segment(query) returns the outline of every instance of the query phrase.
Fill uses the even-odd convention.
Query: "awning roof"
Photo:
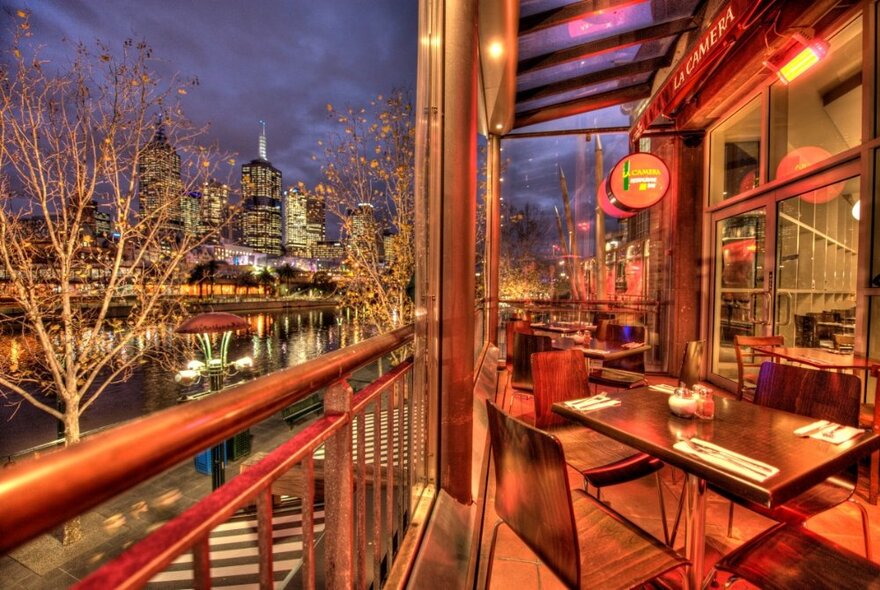
[[[487,125],[493,130],[504,128],[504,133],[617,105],[635,104],[650,96],[657,71],[671,65],[680,35],[698,30],[705,0],[601,0],[572,2],[561,0],[522,0],[508,12],[519,10],[516,41],[509,40],[506,44],[516,43],[516,64],[515,81],[507,90],[514,93],[514,109],[505,108],[503,123],[491,107],[487,107]],[[481,18],[481,41],[483,45],[483,80],[493,78],[486,57],[488,35]],[[576,117],[570,126],[580,126]],[[514,59],[511,50],[505,58]],[[489,105],[498,106],[496,100]]]

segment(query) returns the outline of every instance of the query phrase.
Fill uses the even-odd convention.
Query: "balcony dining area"
[[[880,588],[880,412],[874,402],[880,391],[880,125],[877,118],[878,2],[699,0],[420,0],[416,108],[414,321],[336,351],[89,436],[78,444],[4,465],[0,472],[0,588],[401,588],[496,589],[613,588]],[[816,70],[783,85],[777,72],[816,39],[826,44]],[[88,534],[75,548],[60,545],[58,532],[77,518]]]

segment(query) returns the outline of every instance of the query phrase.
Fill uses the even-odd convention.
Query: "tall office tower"
[[[375,213],[374,206],[368,203],[360,203],[354,210],[349,213],[351,219],[351,223],[346,242],[347,247],[369,248],[378,252],[379,237],[378,225],[375,218]]]
[[[307,201],[307,238],[308,248],[313,258],[315,256],[313,249],[317,243],[325,240],[326,233],[325,218],[325,203],[323,195],[311,194]]]
[[[243,238],[243,244],[259,252],[277,256],[282,254],[281,191],[282,173],[267,160],[265,126],[265,122],[260,121],[262,126],[259,141],[259,157],[242,166]]]
[[[212,179],[202,184],[201,197],[201,203],[199,219],[199,234],[204,235],[211,234],[211,242],[219,241],[222,226],[228,221],[227,212],[229,201],[229,186]]]
[[[139,204],[142,215],[158,215],[167,220],[168,229],[183,230],[184,222],[183,215],[188,197],[184,192],[180,174],[181,160],[177,152],[168,142],[163,126],[159,122],[153,137],[142,150],[138,167]]]
[[[286,253],[297,256],[308,256],[307,208],[307,200],[305,195],[295,188],[291,187],[285,193],[283,212],[284,216],[284,244]]]
[[[202,196],[200,192],[193,191],[185,194],[181,201],[181,222],[184,233],[188,235],[195,236],[199,234],[200,230],[200,212]]]

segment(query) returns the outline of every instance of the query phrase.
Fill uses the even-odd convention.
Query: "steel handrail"
[[[164,410],[121,425],[75,445],[5,469],[0,475],[0,553],[4,553],[51,529],[257,423],[323,387],[327,386],[380,357],[412,341],[414,328],[410,325],[234,387],[204,399]]]

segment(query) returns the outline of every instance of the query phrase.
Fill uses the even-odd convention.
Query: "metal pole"
[[[484,283],[486,298],[486,328],[484,336],[485,341],[497,345],[498,339],[499,267],[500,245],[500,225],[501,169],[500,150],[501,140],[499,136],[490,134],[488,140],[487,169],[486,214],[486,228],[484,278]]]

